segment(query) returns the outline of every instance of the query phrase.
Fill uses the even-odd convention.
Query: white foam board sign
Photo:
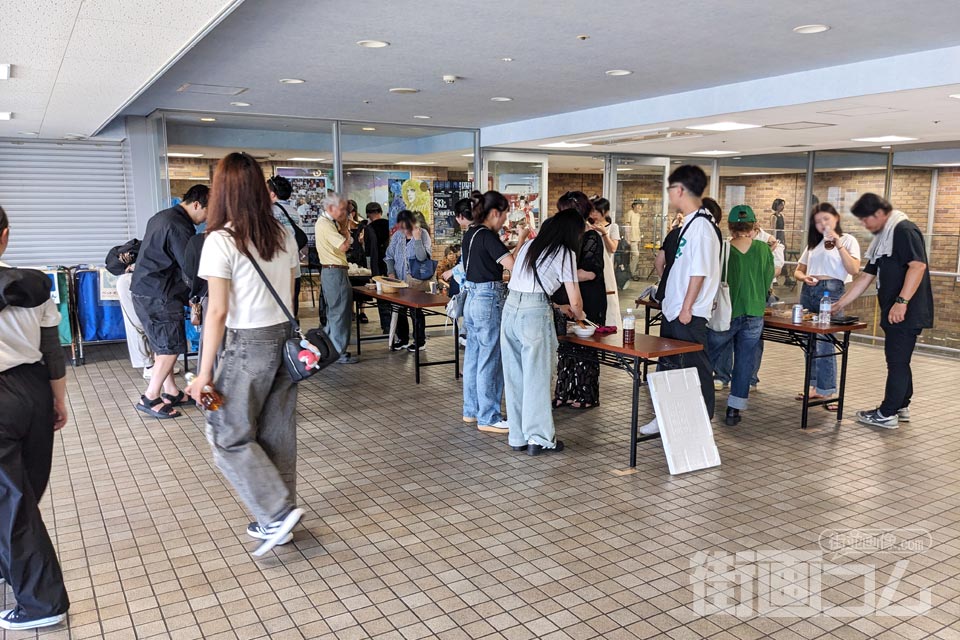
[[[670,474],[675,475],[720,465],[720,457],[715,442],[711,423],[700,388],[699,376],[696,367],[649,373],[648,385],[658,423]]]

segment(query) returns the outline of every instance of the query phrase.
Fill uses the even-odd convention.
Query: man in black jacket
[[[366,215],[369,222],[368,228],[373,229],[377,247],[376,260],[371,260],[370,268],[373,275],[387,275],[387,270],[384,258],[390,241],[390,233],[389,222],[384,218],[381,204],[374,202],[369,202],[365,208]],[[389,332],[390,323],[392,311],[389,304],[381,301],[378,306],[381,328],[384,334]],[[373,254],[369,254],[372,259]]]
[[[155,356],[153,371],[148,387],[136,406],[138,410],[157,418],[174,418],[180,416],[175,407],[186,404],[188,398],[177,386],[172,374],[178,355],[184,353],[186,346],[184,310],[190,292],[183,276],[187,243],[196,233],[195,226],[205,221],[209,188],[204,185],[195,185],[184,195],[182,203],[157,213],[150,219],[139,251],[131,285],[131,290],[134,306]]]

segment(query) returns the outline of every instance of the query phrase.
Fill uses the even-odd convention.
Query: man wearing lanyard
[[[315,239],[318,258],[322,266],[321,275],[322,294],[327,310],[327,321],[325,330],[340,355],[339,364],[354,364],[358,359],[346,350],[350,340],[352,292],[348,276],[348,266],[346,254],[352,243],[352,239],[346,219],[347,214],[346,201],[337,193],[329,192],[321,203],[323,212],[315,224]]]
[[[880,323],[885,335],[884,347],[887,366],[887,376],[884,399],[877,409],[857,412],[857,421],[865,425],[893,429],[910,419],[909,407],[913,392],[912,375],[910,363],[917,339],[923,329],[933,327],[934,310],[932,290],[924,241],[920,230],[903,212],[896,210],[884,199],[873,193],[864,193],[851,208],[851,212],[874,237],[865,255],[867,265],[832,309],[836,313],[847,306],[863,293],[874,280],[878,279],[877,298],[880,309]]]

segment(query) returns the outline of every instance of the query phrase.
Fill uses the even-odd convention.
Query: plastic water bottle
[[[635,334],[636,318],[634,314],[635,309],[631,308],[626,310],[626,314],[623,319],[623,339],[625,343],[634,343],[635,339]]]
[[[829,292],[825,291],[821,299],[819,309],[819,324],[823,326],[831,325],[831,311],[832,305]]]

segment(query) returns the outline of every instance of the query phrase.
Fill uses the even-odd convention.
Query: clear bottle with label
[[[831,322],[831,312],[832,304],[829,292],[825,291],[821,299],[819,309],[819,324],[823,326],[828,326]]]
[[[631,308],[626,310],[626,314],[623,318],[623,339],[625,343],[635,343],[635,338],[636,316],[634,315],[635,309]]]

